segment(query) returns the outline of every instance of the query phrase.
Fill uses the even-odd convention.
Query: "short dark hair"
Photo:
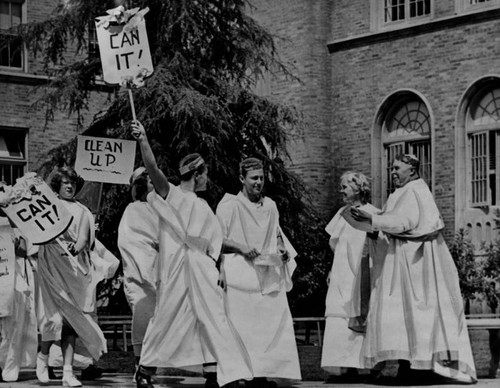
[[[145,171],[136,178],[135,179],[132,185],[132,196],[134,200],[137,200],[142,198],[148,191],[148,173]]]
[[[207,168],[207,166],[203,159],[199,153],[193,153],[186,156],[180,161],[179,166],[179,170],[200,158],[202,162],[199,166],[185,173],[180,176],[181,181],[189,181],[196,172],[200,174],[202,174]]]
[[[264,169],[262,161],[258,159],[253,157],[249,157],[240,162],[239,167],[239,171],[241,176],[246,177],[247,173],[252,170]]]
[[[61,187],[61,183],[64,177],[72,183],[76,184],[76,188],[75,192],[79,191],[83,184],[83,180],[76,172],[73,168],[69,167],[60,167],[57,171],[53,176],[50,183],[51,188],[54,192],[59,193]]]

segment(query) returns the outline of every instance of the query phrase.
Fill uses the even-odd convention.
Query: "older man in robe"
[[[294,259],[296,253],[280,228],[278,210],[274,201],[262,193],[264,182],[264,170],[261,160],[249,158],[240,163],[240,179],[243,189],[236,195],[226,194],[219,204],[216,212],[222,226],[224,235],[223,250],[224,254],[221,269],[226,285],[226,304],[229,316],[242,339],[250,355],[255,378],[252,382],[247,382],[248,387],[263,388],[276,386],[273,381],[267,381],[267,377],[277,378],[300,379],[301,377],[292,319],[288,304],[286,293],[292,286],[291,276],[296,266]]]
[[[464,313],[464,306],[459,287],[457,270],[441,233],[444,225],[435,201],[427,185],[419,176],[419,160],[413,155],[398,155],[393,162],[391,172],[395,190],[389,197],[381,213],[375,216],[358,208],[352,208],[351,213],[355,220],[371,224],[372,229],[380,232],[375,248],[373,277],[374,283],[367,322],[367,330],[362,352],[366,367],[376,368],[387,360],[400,360],[399,377],[407,380],[415,374],[411,370],[430,370],[437,374],[462,383],[472,383],[476,381],[476,373]]]

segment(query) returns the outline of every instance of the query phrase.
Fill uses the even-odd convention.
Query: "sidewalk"
[[[83,387],[102,387],[109,388],[113,387],[120,388],[135,388],[135,384],[132,380],[132,374],[112,373],[105,373],[99,380],[84,382]],[[155,379],[155,388],[203,388],[205,379],[198,377],[169,376],[157,376]],[[347,387],[352,388],[367,387],[389,387],[388,385],[356,384],[327,384],[321,381],[308,381],[294,382],[278,381],[279,388],[312,388]],[[22,371],[20,377],[20,381],[13,383],[0,383],[0,388],[48,387],[62,387],[61,380],[55,380],[48,384],[40,384],[37,380],[34,371]],[[483,388],[495,388],[500,386],[500,379],[481,379],[472,387]],[[458,387],[464,387],[464,385],[452,384],[454,385],[428,385],[424,387],[437,387],[441,388]],[[243,383],[239,387],[244,388]],[[405,387],[411,387],[411,385],[405,385]]]

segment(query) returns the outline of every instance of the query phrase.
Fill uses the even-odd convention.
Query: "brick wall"
[[[58,145],[71,140],[85,128],[78,128],[75,116],[68,117],[68,113],[57,112],[54,121],[45,125],[45,112],[43,108],[36,109],[33,104],[40,96],[41,90],[36,86],[24,84],[4,82],[0,79],[0,113],[1,118],[0,125],[28,129],[28,170],[35,171],[44,161],[48,151]],[[94,93],[90,102],[89,111],[84,113],[84,118],[83,126],[90,124],[94,113],[96,113],[106,105],[107,94],[103,93],[99,94]]]
[[[270,2],[266,0],[257,0],[251,2],[254,7],[249,14],[276,37],[276,42],[281,59],[287,64],[294,74],[300,78],[300,82],[288,80],[283,77],[270,79],[271,98],[295,105],[304,113],[305,125],[295,133],[291,134],[292,139],[289,149],[292,156],[291,168],[302,176],[313,190],[316,204],[322,209],[331,209],[331,155],[329,147],[331,114],[330,77],[331,68],[329,64],[329,57],[326,46],[330,32],[330,18],[332,2],[323,0],[274,0]]]
[[[475,80],[486,75],[497,75],[500,63],[500,22],[494,18],[480,20],[471,13],[467,21],[409,35],[395,33],[392,38],[372,41],[368,44],[344,48],[331,54],[325,54],[324,44],[378,33],[373,24],[372,6],[376,3],[357,0],[340,0],[336,1],[278,0],[271,2],[256,0],[252,16],[276,36],[281,57],[290,64],[303,83],[290,83],[281,79],[272,81],[271,97],[292,103],[301,108],[310,121],[296,141],[291,144],[293,168],[318,192],[316,202],[328,217],[339,205],[336,195],[339,175],[347,169],[358,170],[370,176],[373,152],[371,148],[373,125],[380,103],[399,89],[410,89],[421,95],[429,105],[433,120],[434,178],[434,193],[446,225],[445,235],[450,238],[459,225],[455,225],[455,124],[459,102],[467,89]],[[453,18],[461,8],[455,0],[433,1],[433,20]]]
[[[58,145],[70,140],[84,129],[78,128],[75,115],[68,117],[67,112],[57,112],[54,121],[45,125],[45,111],[41,107],[37,109],[33,105],[41,96],[43,92],[43,78],[39,77],[29,78],[33,75],[39,76],[43,74],[40,57],[35,57],[32,52],[28,52],[28,73],[2,70],[0,74],[0,125],[5,126],[22,128],[28,130],[28,171],[35,171],[44,161],[48,151]],[[28,22],[41,21],[48,18],[59,2],[58,0],[28,0],[26,9]],[[93,93],[89,106],[88,112],[83,112],[83,128],[90,123],[94,114],[105,108],[108,96],[106,93]],[[70,51],[69,56],[75,53]]]
[[[350,166],[367,174],[371,173],[370,147],[372,126],[378,107],[385,98],[399,89],[411,89],[421,94],[428,102],[433,119],[435,160],[434,169],[436,186],[434,193],[446,225],[446,235],[450,238],[455,228],[455,122],[461,97],[475,80],[489,74],[499,74],[500,62],[500,20],[490,20],[477,24],[461,25],[405,38],[400,38],[336,52],[331,55],[332,71],[332,94],[335,111],[332,124],[332,157],[336,163]]]

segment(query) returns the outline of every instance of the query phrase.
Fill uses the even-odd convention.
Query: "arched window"
[[[419,158],[421,164],[420,175],[432,189],[431,138],[431,122],[429,112],[424,102],[415,95],[409,94],[403,98],[399,98],[395,104],[389,109],[385,119],[382,124],[382,145],[383,149],[382,168],[382,190],[385,191],[385,199],[392,190],[392,181],[390,171],[391,165],[395,156],[402,153],[409,154],[413,154]]]
[[[467,146],[468,154],[468,179],[470,187],[469,205],[473,207],[496,206],[500,206],[500,88],[484,89],[472,100],[466,116],[466,126],[468,142]]]

